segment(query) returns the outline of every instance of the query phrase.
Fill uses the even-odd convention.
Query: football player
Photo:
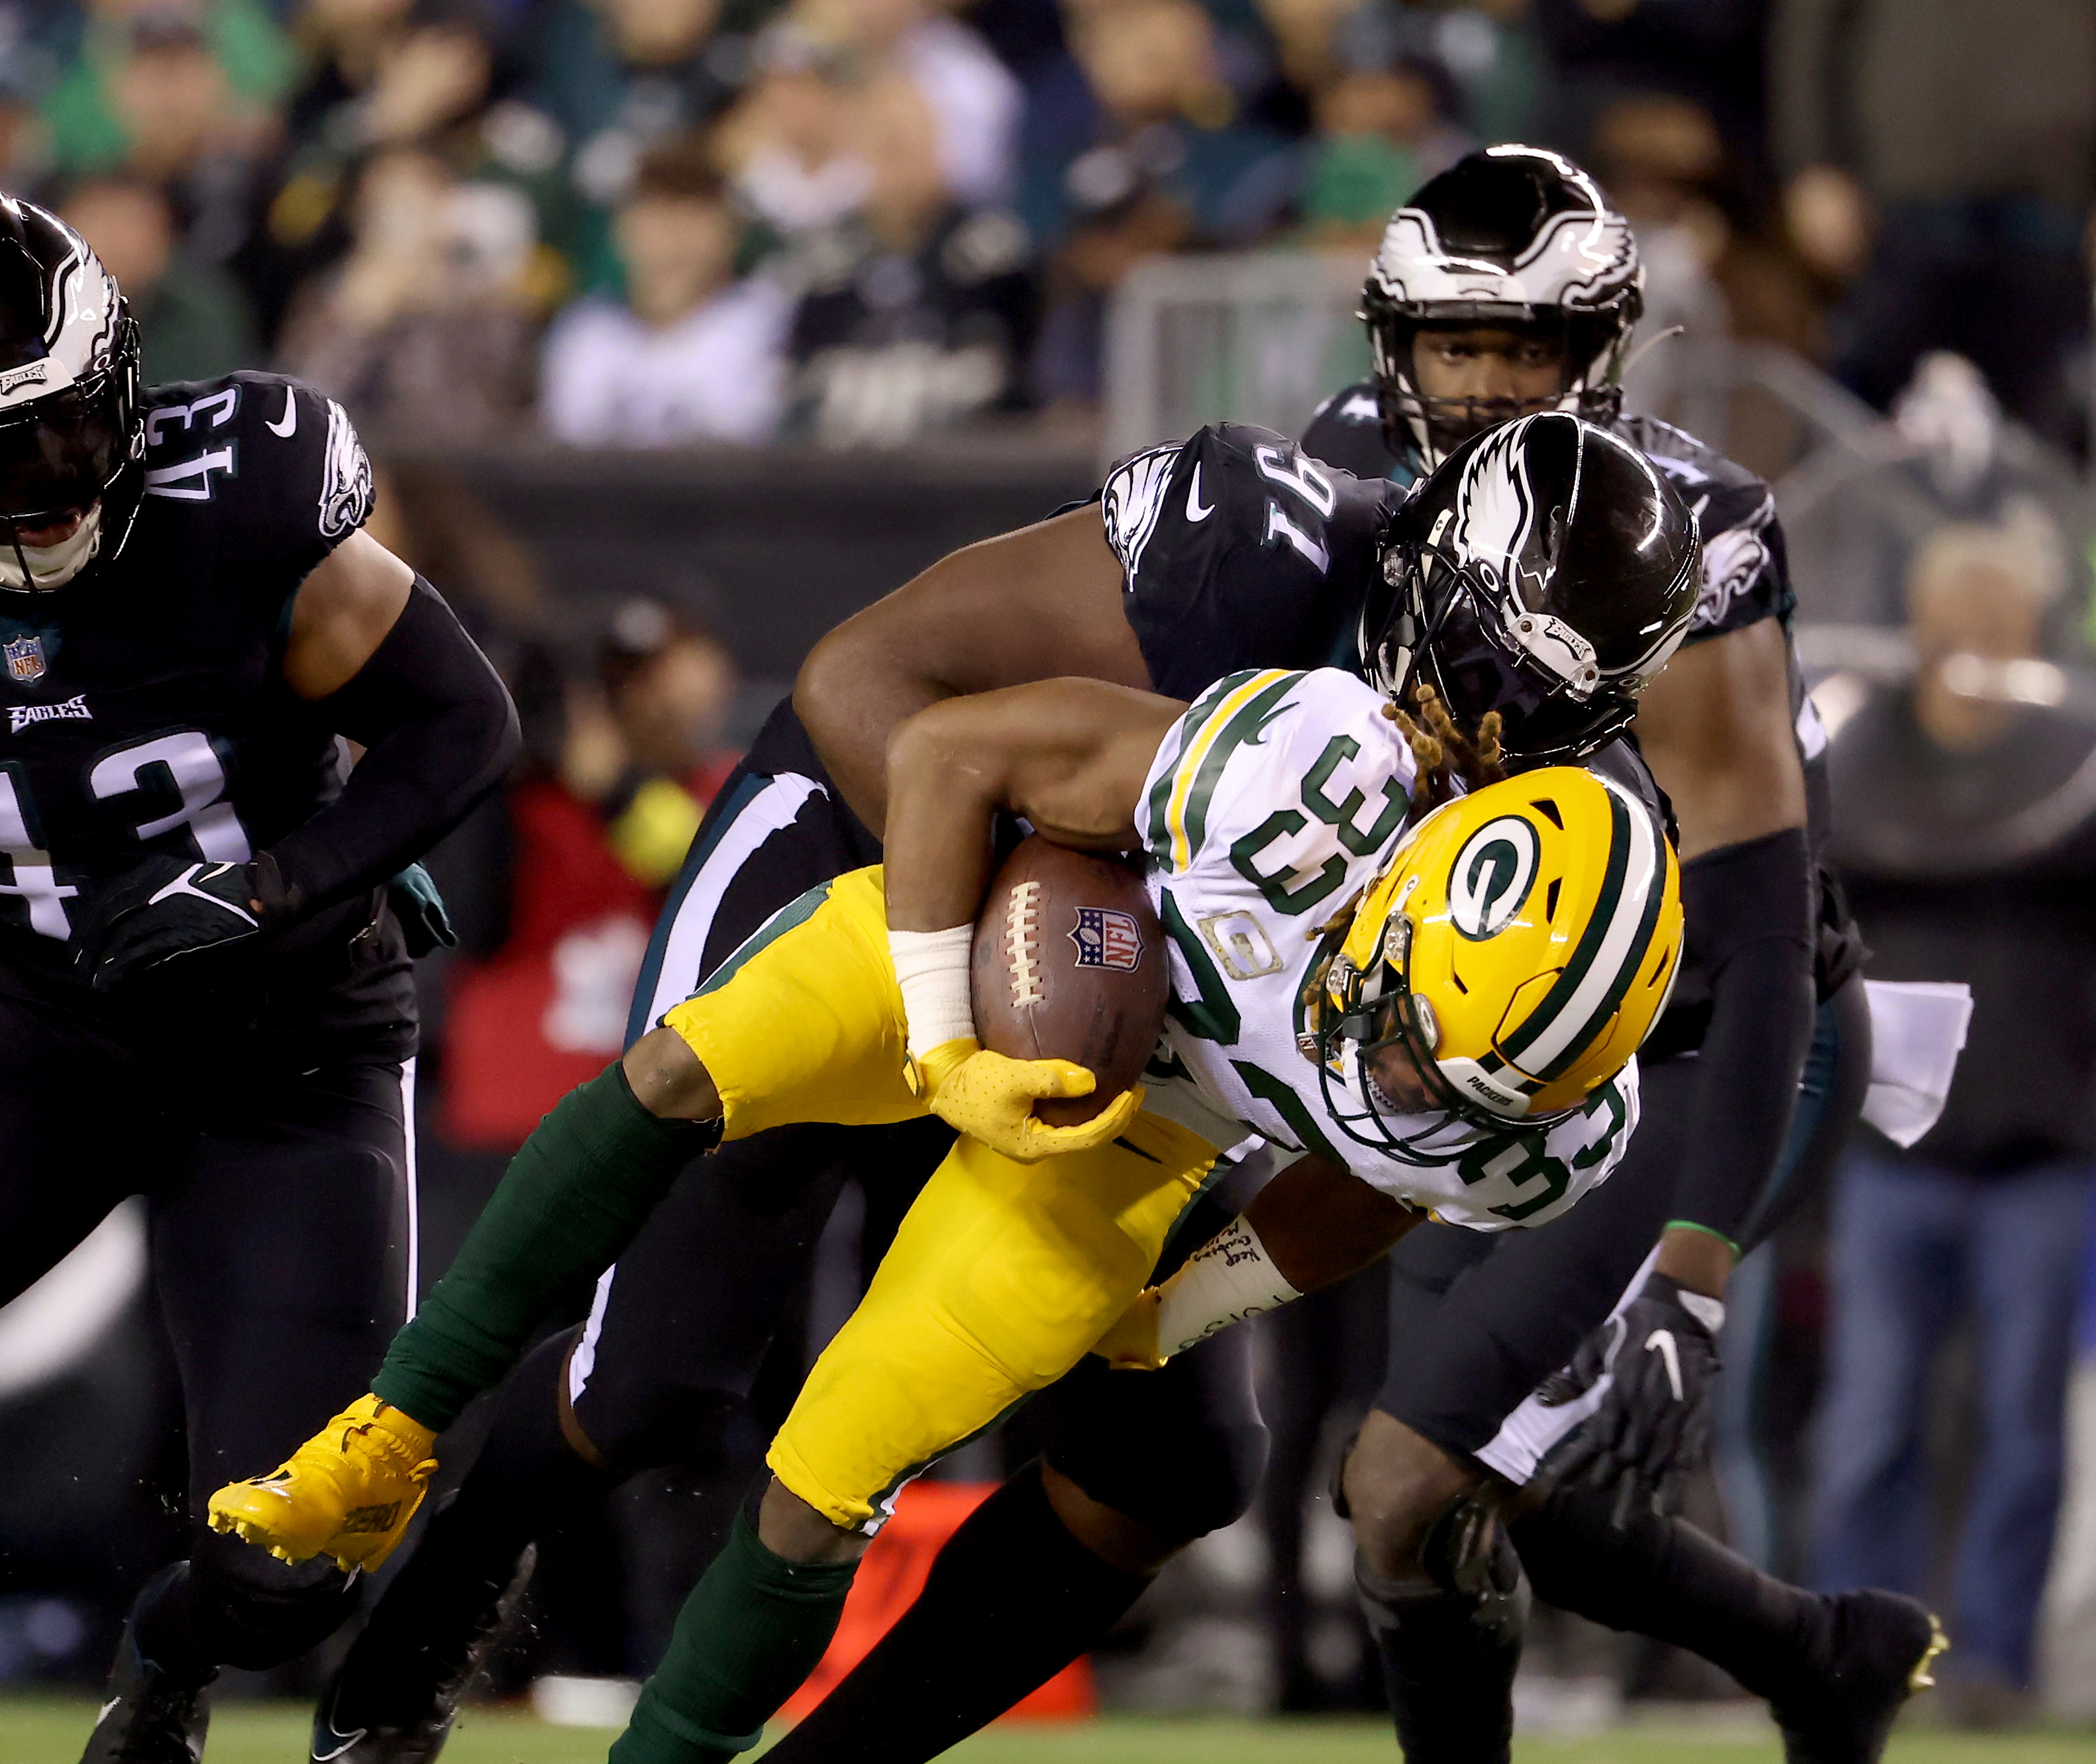
[[[1473,155],[1426,186],[1391,220],[1364,290],[1375,376],[1326,402],[1304,435],[1305,451],[1365,475],[1408,482],[1478,430],[1538,408],[1578,408],[1631,442],[1696,509],[1706,551],[1704,590],[1681,653],[1641,701],[1634,734],[1679,819],[1690,945],[1682,984],[1648,1051],[1648,1120],[1602,1208],[1482,1255],[1451,1232],[1420,1232],[1393,1255],[1389,1372],[1346,1463],[1342,1487],[1361,1548],[1356,1575],[1405,1755],[1415,1764],[1506,1757],[1526,1578],[1552,1603],[1701,1652],[1772,1702],[1793,1758],[1864,1760],[1876,1756],[1894,1714],[1941,1643],[1924,1609],[1877,1592],[1819,1600],[1759,1575],[1692,1527],[1662,1516],[1662,1495],[1701,1456],[1727,1276],[1824,1174],[1859,1111],[1871,1061],[1858,936],[1818,855],[1828,819],[1823,741],[1788,640],[1793,600],[1771,495],[1758,478],[1663,422],[1620,414],[1618,379],[1641,300],[1635,240],[1587,175],[1553,153],[1504,146]],[[1495,1500],[1531,1482],[1552,1449],[1547,1499],[1525,1493],[1502,1535],[1484,1515]]]
[[[862,1304],[819,1357],[767,1456],[773,1477],[688,1601],[667,1655],[611,1756],[621,1764],[704,1764],[745,1749],[827,1648],[855,1563],[903,1480],[1068,1370],[1116,1320],[1116,1352],[1148,1364],[1362,1264],[1423,1215],[1491,1233],[1554,1218],[1609,1173],[1637,1122],[1635,1049],[1663,1004],[1681,951],[1675,861],[1661,816],[1622,786],[1579,766],[1546,766],[1419,808],[1411,733],[1378,689],[1338,670],[1264,670],[1225,676],[1194,705],[1089,680],[1045,682],[932,706],[890,740],[886,864],[824,884],[779,913],[601,1080],[570,1095],[532,1137],[424,1310],[398,1336],[373,1389],[272,1474],[214,1495],[213,1521],[287,1556],[375,1565],[401,1534],[429,1474],[434,1434],[514,1360],[557,1291],[610,1262],[689,1154],[688,1121],[728,1139],[812,1116],[851,1124],[936,1113],[963,1135],[903,1222]],[[1033,1102],[1089,1091],[1092,1075],[1060,1060],[1017,1061],[982,1048],[972,1014],[969,956],[1002,814],[1078,847],[1149,853],[1149,889],[1168,943],[1169,1025],[1149,1078],[1083,1125],[1045,1126]],[[1299,1159],[1131,1317],[1124,1314],[1221,1151],[1253,1133]],[[1675,505],[1676,573],[1694,579],[1692,525]],[[1552,613],[1526,613],[1536,641],[1583,646]],[[1015,922],[1014,945],[1064,928]]]
[[[1367,585],[1382,580],[1392,493],[1326,471],[1267,432],[1225,426],[1188,444],[1203,521],[1160,530],[1164,496],[1186,503],[1188,484],[1146,455],[1112,476],[1104,501],[956,554],[827,640],[802,679],[802,700],[859,763],[841,781],[823,770],[789,707],[783,707],[710,816],[662,922],[635,1005],[636,1035],[690,993],[776,909],[880,849],[846,803],[883,817],[886,736],[903,715],[954,694],[1065,673],[1192,697],[1212,677],[1260,661],[1305,666],[1356,653]],[[317,1713],[314,1753],[363,1761],[434,1756],[521,1552],[548,1513],[638,1468],[688,1456],[745,1392],[836,1190],[836,1164],[884,1136],[896,1162],[925,1158],[920,1123],[887,1129],[784,1128],[723,1146],[699,1180],[682,1181],[603,1282],[585,1330],[547,1343],[508,1382],[488,1448],[375,1612]],[[998,1549],[993,1591],[1011,1618],[954,1711],[965,1731],[1128,1606],[1172,1548],[1240,1513],[1256,1481],[1261,1437],[1238,1339],[1228,1334],[1138,1381],[1089,1360],[1037,1404],[1050,1453],[979,1515],[972,1538],[1024,1533],[1029,1547],[1011,1560]],[[1692,533],[1649,500],[1636,532],[1665,532],[1638,560],[1613,552],[1599,571],[1573,566],[1524,587],[1574,623],[1603,588],[1642,605],[1641,624],[1676,631],[1693,597]],[[1579,691],[1595,740],[1627,718],[1648,635],[1576,683],[1509,643],[1509,669],[1477,683],[1502,692],[1517,682],[1526,705]],[[1531,433],[1553,497],[1581,474],[1614,496],[1653,496],[1653,475],[1622,446],[1561,417]],[[1526,448],[1498,454],[1488,502],[1503,501],[1529,468]],[[1524,609],[1496,574],[1486,587],[1500,631]],[[1576,526],[1609,531],[1609,496],[1581,503]],[[899,664],[917,672],[861,700],[862,681],[892,677]],[[1271,540],[1277,512],[1295,539]],[[1456,699],[1472,718],[1491,705]]]
[[[283,378],[257,373],[142,389],[136,327],[113,281],[77,234],[37,207],[0,196],[0,1303],[20,1293],[132,1193],[147,1197],[152,1275],[181,1384],[194,1526],[187,1557],[152,1576],[131,1610],[86,1759],[190,1764],[204,1741],[203,1689],[223,1665],[264,1670],[296,1656],[336,1626],[356,1600],[348,1577],[325,1564],[293,1569],[237,1548],[203,1526],[203,1498],[237,1465],[308,1431],[413,1307],[416,1225],[409,1109],[416,1034],[407,941],[443,935],[431,893],[417,905],[390,883],[500,778],[517,747],[516,721],[501,683],[431,587],[363,531],[373,478],[341,407]],[[337,738],[365,749],[344,779]]]
[[[1539,410],[1576,409],[1609,425],[1695,506],[1704,539],[1704,579],[1684,648],[1636,701],[1635,737],[1680,817],[1690,946],[1682,985],[1644,1053],[1646,1117],[1617,1177],[1574,1214],[1543,1229],[1491,1240],[1429,1225],[1393,1251],[1390,1372],[1348,1461],[1344,1487],[1361,1546],[1358,1578],[1405,1753],[1416,1764],[1505,1757],[1528,1577],[1559,1606],[1700,1651],[1772,1701],[1794,1760],[1867,1764],[1941,1642],[1924,1609],[1871,1592],[1818,1599],[1758,1574],[1699,1531],[1653,1511],[1648,1497],[1697,1456],[1728,1269],[1823,1174],[1859,1107],[1870,1061],[1855,936],[1814,854],[1827,806],[1819,733],[1790,655],[1782,538],[1766,485],[1666,424],[1618,415],[1618,377],[1641,299],[1635,239],[1586,174],[1552,153],[1510,146],[1474,155],[1429,184],[1392,219],[1365,294],[1377,375],[1326,402],[1305,434],[1303,451],[1367,478],[1408,484],[1477,433]],[[781,1764],[840,1758],[915,1764],[995,1714],[980,1685],[1022,1696],[1104,1632],[1069,1626],[1068,1653],[1015,1665],[1006,1635],[980,1640],[980,1609],[1002,1609],[1002,1565],[1035,1555],[1067,1561],[1053,1518],[1008,1500],[999,1525],[963,1527],[915,1606],[776,1751]],[[1217,469],[1195,445],[1155,456],[1170,481],[1140,527],[1151,568],[1199,551]],[[1502,666],[1461,608],[1433,631],[1428,677],[1474,688]],[[871,696],[930,689],[905,653],[861,643],[848,657]],[[1530,1479],[1554,1444],[1557,1491],[1539,1480],[1509,1527],[1493,1524],[1491,1504]],[[816,726],[839,776],[852,776],[854,729],[839,718]],[[1045,1637],[1050,1626],[1022,1616],[1016,1633]],[[1382,614],[1402,635],[1403,598]]]

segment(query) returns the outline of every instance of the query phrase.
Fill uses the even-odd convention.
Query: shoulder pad
[[[1146,450],[1121,462],[1107,478],[1102,500],[1106,536],[1126,574],[1124,610],[1142,645],[1157,690],[1189,698],[1224,675],[1248,666],[1316,666],[1334,659],[1335,634],[1356,619],[1385,524],[1387,487],[1324,467],[1280,434],[1251,426],[1221,423],[1202,430],[1186,442]]]

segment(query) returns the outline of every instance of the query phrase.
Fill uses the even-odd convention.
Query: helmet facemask
[[[1430,684],[1459,723],[1474,728],[1488,711],[1500,713],[1500,743],[1510,763],[1518,766],[1576,760],[1598,749],[1627,727],[1637,711],[1634,696],[1604,683],[1591,644],[1563,620],[1525,609],[1512,594],[1495,592],[1480,565],[1461,557],[1439,539],[1448,523],[1443,517],[1425,542],[1393,539],[1385,551],[1382,569],[1395,595],[1382,632],[1362,644],[1371,683],[1402,705],[1417,683]]]
[[[113,556],[121,548],[138,508],[143,436],[138,418],[138,353],[135,321],[126,313],[118,320],[118,335],[105,367],[89,378],[10,408],[0,408],[0,588],[20,592],[47,592],[67,585],[99,556]],[[55,545],[30,546],[22,534],[57,524],[74,513],[82,517],[73,534]]]
[[[1445,1111],[1473,1125],[1501,1132],[1510,1124],[1547,1128],[1570,1111],[1530,1117],[1513,1107],[1498,1113],[1450,1082],[1436,1058],[1441,1037],[1430,1002],[1413,987],[1409,970],[1413,927],[1401,895],[1389,915],[1374,962],[1365,972],[1336,952],[1329,961],[1312,1008],[1318,1013],[1315,1037],[1321,1087],[1327,1113],[1349,1138],[1395,1155],[1406,1157],[1420,1133],[1416,1118],[1421,1112]],[[1393,1050],[1402,1053],[1425,1089],[1424,1107],[1410,1107],[1386,1094],[1372,1072],[1381,1055]],[[1350,1070],[1355,1081],[1352,1093],[1346,1088]]]
[[[1415,453],[1430,471],[1471,436],[1525,416],[1550,410],[1567,412],[1598,423],[1612,422],[1621,413],[1622,377],[1634,325],[1622,310],[1583,314],[1557,308],[1473,308],[1459,311],[1440,306],[1421,312],[1401,307],[1370,282],[1360,314],[1367,325],[1386,446],[1400,457]],[[1522,335],[1551,337],[1561,349],[1560,383],[1555,392],[1532,398],[1455,396],[1429,395],[1419,387],[1414,348],[1421,331],[1501,328]]]

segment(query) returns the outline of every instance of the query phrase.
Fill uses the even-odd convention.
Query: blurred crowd
[[[1881,408],[1932,347],[1976,360],[2015,415],[2056,441],[2077,444],[2088,399],[2086,228],[2096,158],[2096,20],[2073,0],[1926,0],[1925,15],[1888,0],[5,0],[0,6],[0,185],[53,202],[96,243],[140,312],[149,379],[270,365],[308,377],[343,400],[373,435],[463,447],[530,430],[583,446],[811,439],[842,447],[905,442],[936,426],[1086,408],[1099,398],[1103,303],[1134,263],[1154,252],[1295,246],[1366,255],[1392,207],[1478,141],[1539,139],[1590,163],[1645,236],[1654,324],[1780,343],[1827,361]]]

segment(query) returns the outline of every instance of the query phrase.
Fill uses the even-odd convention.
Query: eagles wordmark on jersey
[[[1367,1146],[1334,1120],[1315,1054],[1303,1051],[1305,997],[1314,984],[1324,923],[1366,889],[1407,835],[1414,759],[1374,690],[1350,675],[1329,670],[1243,673],[1220,681],[1180,720],[1154,762],[1136,822],[1153,860],[1150,889],[1169,940],[1172,995],[1164,1041],[1146,1084],[1146,1107],[1221,1146],[1251,1131],[1285,1149],[1317,1154],[1378,1188],[1456,1224],[1487,1231],[1543,1223],[1570,1206],[1612,1170],[1637,1122],[1636,1063],[1594,1090],[1587,1107],[1546,1129],[1492,1130],[1436,1111],[1413,1116],[1395,1146]],[[1352,1054],[1330,1080],[1357,1102],[1367,1078]],[[1648,810],[1635,805],[1632,820],[1655,852],[1662,835]]]

